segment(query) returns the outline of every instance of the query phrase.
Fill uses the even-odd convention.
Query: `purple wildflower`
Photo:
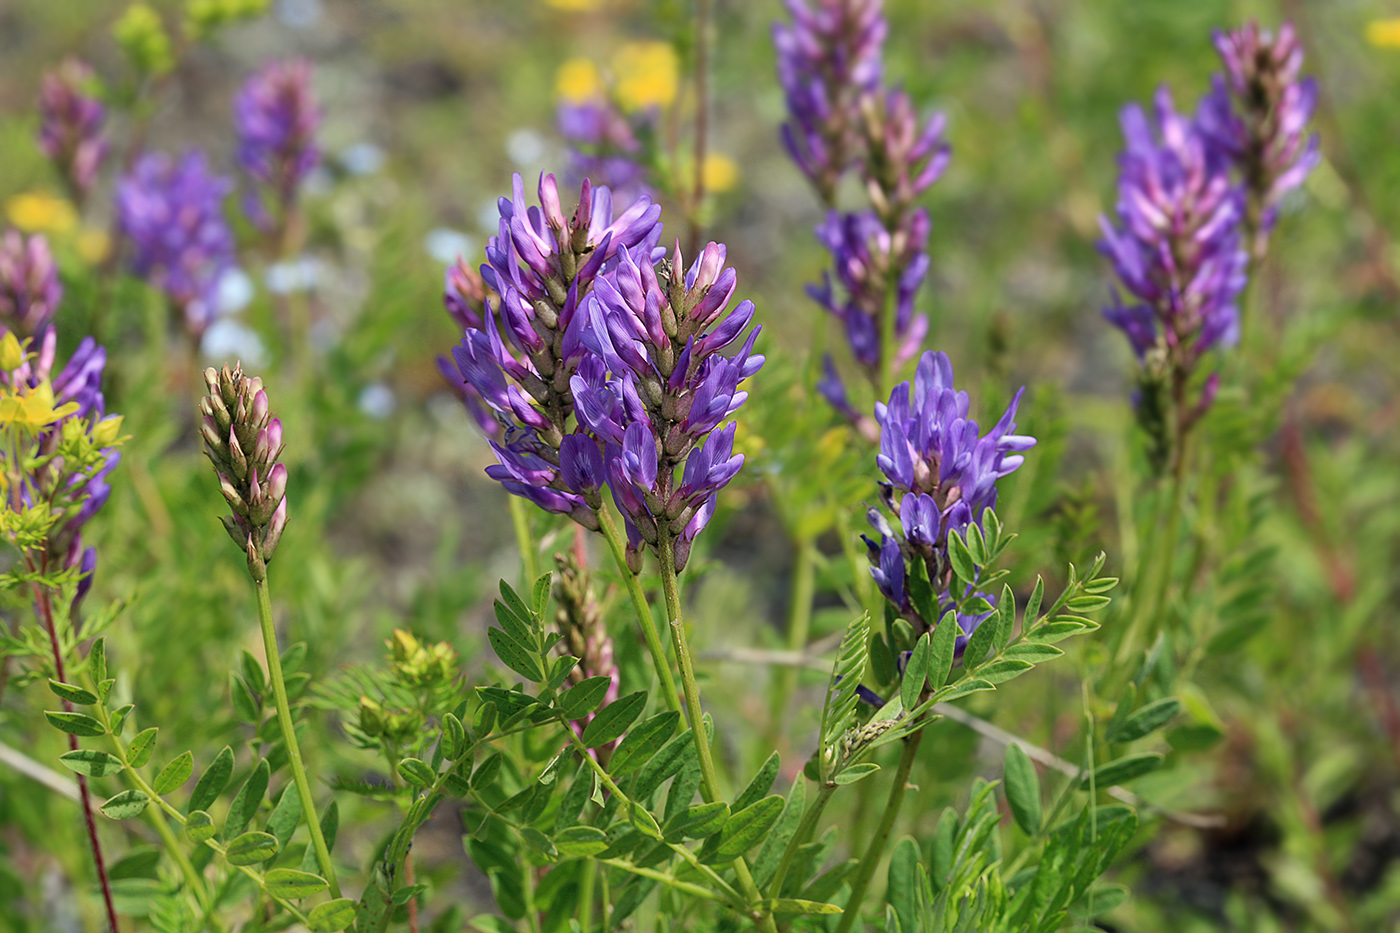
[[[642,162],[646,158],[640,136],[655,132],[652,123],[656,115],[654,110],[643,111],[634,118],[636,125],[611,102],[600,95],[579,101],[563,99],[558,106],[556,121],[560,133],[569,144],[572,158],[566,178],[575,185],[587,177],[596,185],[607,186],[618,201],[629,202],[644,196],[655,197],[646,179],[646,169]]]
[[[201,335],[217,314],[216,290],[219,279],[234,263],[234,241],[223,212],[223,199],[231,189],[230,179],[210,173],[204,153],[193,149],[177,161],[164,153],[148,153],[118,185],[116,204],[120,228],[134,246],[133,271],[164,291],[184,317],[194,335]]]
[[[730,356],[721,352],[735,345],[753,318],[754,306],[748,299],[729,309],[737,285],[734,270],[725,267],[726,247],[711,241],[687,270],[678,243],[668,263],[641,249],[622,249],[617,265],[584,302],[589,324],[582,338],[601,363],[579,371],[572,381],[580,421],[604,444],[611,490],[625,517],[629,536],[629,561],[637,562],[642,542],[657,550],[670,547],[677,570],[685,567],[694,539],[713,515],[718,492],[739,471],[744,455],[732,453],[735,424],[720,425],[748,399],[739,386],[762,366],[765,358],[752,351],[759,330],[755,328]]]
[[[1211,92],[1201,103],[1196,121],[1213,149],[1212,155],[1238,171],[1248,197],[1244,222],[1251,237],[1249,247],[1257,262],[1266,252],[1268,234],[1276,220],[1279,200],[1289,191],[1299,186],[1321,159],[1318,135],[1306,132],[1316,104],[1316,85],[1312,78],[1299,79],[1304,52],[1292,25],[1286,22],[1275,35],[1253,23],[1238,30],[1215,33],[1214,41],[1225,68],[1225,76],[1215,75]]]
[[[1136,303],[1127,304],[1116,294],[1104,317],[1124,331],[1144,368],[1144,389],[1170,382],[1172,402],[1177,411],[1177,439],[1206,410],[1208,394],[1188,405],[1187,384],[1202,355],[1216,346],[1233,344],[1238,338],[1237,297],[1245,283],[1247,256],[1242,247],[1240,226],[1244,211],[1244,193],[1232,183],[1225,165],[1212,158],[1210,146],[1197,124],[1175,111],[1169,92],[1163,87],[1156,97],[1156,133],[1143,110],[1134,104],[1124,109],[1121,119],[1127,146],[1119,163],[1118,227],[1101,217],[1104,238],[1098,247],[1112,262],[1119,279]]]
[[[267,189],[284,217],[295,201],[300,184],[321,158],[314,137],[321,118],[312,89],[312,70],[309,63],[299,60],[268,64],[245,82],[234,103],[234,120],[239,140],[238,159],[240,165],[254,181]],[[259,226],[268,229],[269,221],[260,198],[256,195],[249,201],[250,215]]]
[[[448,314],[463,333],[473,329],[479,330],[485,326],[489,301],[498,297],[486,285],[479,272],[468,265],[464,259],[460,258],[445,271],[443,302]],[[452,360],[440,355],[436,360],[439,371],[462,400],[469,414],[488,438],[500,440],[505,427],[494,417],[478,391],[465,381]]]
[[[40,95],[40,147],[62,174],[75,201],[81,204],[92,189],[102,162],[108,150],[108,142],[101,132],[106,110],[92,92],[95,79],[92,69],[80,61],[68,58],[57,70],[44,75]]]
[[[979,435],[978,422],[969,418],[969,395],[954,388],[952,367],[946,354],[927,352],[919,358],[912,394],[908,381],[895,388],[887,404],[876,404],[875,414],[881,428],[879,466],[885,476],[884,503],[890,514],[900,519],[896,533],[884,513],[872,507],[866,517],[880,540],[866,539],[872,574],[881,592],[900,614],[931,628],[938,620],[923,618],[910,595],[907,578],[915,573],[927,580],[939,597],[940,615],[954,606],[948,590],[953,581],[947,541],[950,534],[965,535],[969,526],[980,521],[985,510],[996,506],[997,480],[1017,470],[1025,458],[1021,455],[1037,443],[1033,437],[1013,434],[1015,413],[1021,397],[1020,390],[1000,419],[986,435]],[[959,622],[969,634],[980,619],[959,617]]]
[[[877,91],[881,80],[881,53],[888,26],[882,12],[882,0],[818,0],[814,9],[802,0],[785,1],[792,24],[774,23],[773,38],[778,58],[778,75],[785,94],[790,119],[782,128],[782,139],[787,151],[829,206],[833,201],[837,184],[846,170],[861,157],[859,131],[861,97]]]
[[[62,295],[57,269],[45,238],[38,234],[25,238],[17,231],[9,230],[0,241],[0,325],[13,332],[21,339],[37,335],[52,318]]]
[[[774,25],[780,80],[786,95],[790,119],[782,131],[787,150],[829,208],[834,202],[837,183],[848,168],[857,166],[871,210],[844,214],[832,210],[815,233],[832,254],[838,288],[827,273],[820,286],[808,286],[809,295],[841,321],[853,353],[879,394],[889,375],[915,355],[927,331],[927,319],[913,314],[914,299],[929,270],[926,248],[929,229],[928,212],[915,206],[916,199],[944,173],[951,153],[944,139],[945,117],[936,112],[922,126],[907,92],[881,86],[881,47],[888,29],[879,0],[821,0],[813,10],[802,0],[787,0],[793,25]],[[848,410],[840,405],[845,390],[834,375],[823,383],[823,393],[849,418]]]
[[[482,281],[500,297],[494,307],[483,301],[484,326],[468,328],[462,343],[452,351],[461,377],[491,409],[505,430],[493,447],[500,463],[487,471],[510,492],[527,498],[548,511],[567,513],[590,530],[599,527],[595,511],[602,502],[592,459],[580,445],[563,443],[575,429],[574,379],[582,371],[596,381],[603,373],[588,368],[589,351],[583,339],[589,313],[582,307],[602,275],[615,268],[623,251],[631,249],[649,261],[660,234],[659,207],[642,197],[614,218],[611,191],[584,181],[573,217],[565,219],[554,175],[542,175],[538,189],[539,207],[527,204],[521,178],[516,175],[512,199],[500,199],[500,230],[487,243],[488,264],[481,267]]]
[[[895,365],[902,365],[914,356],[927,333],[927,317],[913,315],[914,299],[928,272],[929,261],[925,251],[929,225],[926,211],[919,209],[910,214],[903,237],[892,237],[872,211],[844,215],[832,210],[816,231],[818,240],[831,252],[838,291],[830,273],[824,273],[822,285],[808,285],[807,292],[816,302],[842,322],[854,357],[874,379],[879,377],[881,362],[881,321],[888,312],[886,298],[892,270],[898,274],[894,303]]]

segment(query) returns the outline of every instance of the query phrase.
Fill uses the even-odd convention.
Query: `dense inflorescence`
[[[449,272],[448,308],[465,329],[464,342],[452,351],[461,376],[505,428],[499,440],[491,440],[499,462],[487,471],[509,491],[596,531],[604,486],[610,489],[625,518],[631,557],[638,558],[641,544],[669,548],[678,568],[684,566],[695,536],[712,515],[716,493],[737,471],[743,458],[732,454],[734,425],[719,426],[748,396],[737,387],[763,363],[753,349],[756,329],[735,356],[722,355],[753,319],[752,302],[729,308],[737,282],[721,244],[709,243],[688,270],[678,244],[669,260],[657,246],[659,209],[643,196],[614,220],[610,191],[586,183],[571,221],[563,217],[553,176],[540,179],[540,207],[527,207],[518,175],[513,200],[502,199],[500,231],[488,244],[481,284],[500,295],[494,309],[470,276]],[[479,312],[466,295],[483,294]]]
[[[1024,452],[1036,444],[1034,437],[1013,434],[1020,391],[990,432],[980,436],[978,423],[969,417],[969,394],[954,388],[951,363],[944,353],[927,352],[920,357],[913,386],[906,381],[894,389],[887,404],[877,404],[875,414],[881,430],[878,464],[885,477],[882,499],[889,516],[872,507],[867,516],[881,540],[866,539],[872,575],[883,594],[901,615],[930,629],[938,620],[921,618],[912,602],[906,581],[911,573],[920,573],[940,596],[940,612],[951,606],[952,565],[949,558],[949,535],[963,536],[997,501],[997,481],[1021,466]],[[959,646],[985,616],[959,616],[965,634],[959,638]],[[888,518],[898,519],[898,532]]]
[[[91,192],[108,149],[108,142],[103,133],[105,109],[93,92],[95,77],[91,67],[70,58],[43,78],[39,102],[41,148],[59,171],[75,200],[81,204]]]
[[[260,378],[244,376],[240,364],[220,370],[209,368],[203,373],[209,394],[201,400],[201,431],[205,452],[216,468],[222,493],[233,513],[221,519],[228,534],[245,552],[255,583],[266,578],[266,564],[271,560],[285,528],[288,515],[286,493],[287,469],[278,459],[284,447],[282,422],[270,412],[268,397]]]
[[[229,179],[211,172],[203,152],[192,150],[178,160],[164,153],[150,153],[140,158],[130,173],[120,181],[115,202],[121,230],[132,245],[132,270],[165,292],[194,334],[202,334],[217,314],[217,282],[234,263],[234,240],[223,213],[223,200],[232,188]]]
[[[1238,340],[1238,296],[1244,287],[1247,263],[1240,229],[1244,211],[1244,193],[1231,179],[1226,166],[1212,156],[1210,145],[1197,123],[1176,111],[1165,87],[1156,94],[1154,121],[1136,104],[1123,109],[1122,126],[1127,145],[1120,162],[1116,225],[1101,217],[1104,238],[1099,244],[1133,301],[1126,304],[1117,293],[1103,315],[1126,334],[1142,366],[1139,414],[1155,423],[1170,410],[1173,428],[1148,428],[1153,435],[1173,434],[1177,441],[1160,440],[1154,455],[1159,461],[1211,404],[1219,379],[1212,374],[1196,399],[1188,398],[1190,383],[1202,356],[1213,348]]]

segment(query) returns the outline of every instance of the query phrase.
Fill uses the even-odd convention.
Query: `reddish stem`
[[[104,858],[98,835],[93,808],[86,778],[79,773],[77,779],[87,832],[107,913],[111,933],[119,933],[119,925]],[[35,583],[36,608],[48,633],[54,661],[56,679],[63,684],[67,682],[65,666],[53,616],[48,589]],[[76,751],[79,747],[76,736],[70,734],[68,738],[70,750]],[[65,711],[73,712],[73,704],[64,698],[63,703]]]

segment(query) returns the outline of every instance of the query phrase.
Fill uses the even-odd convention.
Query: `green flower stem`
[[[265,578],[255,584],[257,593],[259,614],[270,681],[273,688],[278,720],[284,739],[293,776],[302,805],[303,816],[308,827],[318,863],[329,886],[332,897],[337,900],[342,896],[328,848],[321,830],[314,801],[295,734],[280,659],[280,653],[273,621],[268,583]]]
[[[609,546],[620,575],[628,589],[646,641],[659,681],[663,697],[668,709],[681,712],[682,707],[664,647],[660,639],[646,598],[636,574],[631,571],[626,562],[625,546],[620,533],[609,509],[605,504],[597,510],[602,532]]]
[[[851,884],[851,893],[835,933],[849,933],[860,912],[860,906],[871,878],[886,846],[900,812],[906,793],[906,785],[915,760],[923,733],[922,729],[904,739],[904,748],[881,820],[862,857],[856,875]]]
[[[786,846],[782,858],[769,886],[770,895],[774,898],[780,898],[783,884],[790,869],[797,850],[809,838],[813,835],[816,825],[836,789],[836,784],[823,784],[818,795],[808,807],[797,829]]]
[[[817,554],[815,543],[809,535],[799,540],[796,551],[789,605],[787,648],[794,653],[805,649],[809,636],[815,583],[815,569]],[[769,745],[774,744],[796,684],[799,671],[796,666],[786,666],[777,673],[770,702],[769,729]]]
[[[677,572],[675,568],[672,538],[664,534],[657,549],[661,564],[663,589],[673,644],[681,670],[686,703],[701,771],[701,794],[706,803],[722,800],[699,699],[699,690],[690,649],[686,637],[680,604]],[[776,926],[771,913],[760,906],[762,897],[742,855],[733,862],[737,880],[750,904],[750,915],[761,930],[776,933]]]
[[[889,393],[893,388],[896,371],[897,339],[896,328],[897,308],[895,307],[897,291],[897,280],[894,269],[886,277],[885,293],[881,308],[878,381],[875,387],[876,400],[887,399]]]
[[[508,502],[517,543],[523,561],[524,584],[527,592],[539,575],[535,545],[530,531],[526,503],[518,496],[508,495]]]

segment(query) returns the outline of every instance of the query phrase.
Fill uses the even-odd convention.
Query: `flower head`
[[[94,94],[95,77],[91,67],[79,61],[68,58],[57,69],[44,75],[39,100],[41,148],[62,174],[75,200],[81,203],[92,189],[102,162],[108,150],[108,142],[102,132],[106,109]]]
[[[261,583],[285,527],[288,511],[286,496],[287,469],[278,459],[284,447],[282,422],[271,414],[267,395],[260,378],[244,376],[240,365],[226,366],[220,371],[209,367],[204,374],[209,393],[200,403],[202,418],[200,430],[206,454],[214,464],[222,492],[233,513],[221,519],[231,538],[244,550],[253,579]]]
[[[321,118],[311,86],[312,71],[309,63],[299,60],[269,63],[245,82],[234,103],[234,120],[239,139],[238,162],[253,180],[269,190],[277,204],[284,210],[294,202],[300,184],[321,159],[314,137]]]
[[[986,510],[995,506],[998,480],[1019,468],[1036,439],[1014,433],[1014,417],[1021,395],[1020,391],[988,434],[982,436],[977,422],[969,418],[969,395],[954,388],[951,363],[944,353],[925,352],[919,360],[913,386],[904,382],[893,391],[887,404],[876,404],[875,414],[881,430],[878,464],[887,479],[882,485],[884,510],[869,508],[866,518],[879,539],[864,536],[873,578],[882,594],[901,616],[929,631],[958,606],[949,587],[956,585],[949,553],[949,535],[966,536],[969,526],[980,523]],[[955,652],[960,655],[970,635],[988,614],[955,613],[961,632],[955,640]],[[927,581],[936,597],[932,604],[917,607],[910,578]],[[971,589],[964,595],[996,600]]]
[[[119,462],[120,416],[107,416],[101,383],[106,351],[86,337],[57,376],[53,375],[56,339],[52,328],[45,329],[38,352],[29,352],[30,342],[21,345],[13,333],[5,333],[0,346],[0,425],[18,431],[27,447],[21,464],[4,463],[5,509],[44,507],[55,520],[48,526],[34,563],[52,570],[65,568],[77,574],[76,604],[90,588],[97,557],[95,549],[82,547],[81,528],[104,505],[111,493],[106,479]]]
[[[773,40],[778,56],[778,75],[785,94],[789,116],[781,131],[785,148],[827,203],[831,203],[839,178],[860,156],[860,103],[862,96],[876,92],[880,84],[882,47],[888,28],[880,0],[817,0],[814,7],[801,0],[785,0],[792,23],[774,23]]]
[[[234,263],[234,241],[223,212],[223,199],[231,189],[230,179],[210,173],[204,153],[193,149],[177,161],[165,153],[150,153],[142,157],[118,186],[116,205],[121,230],[134,246],[133,271],[164,291],[184,315],[187,324],[197,336],[213,321],[217,311],[216,291],[219,279]]]
[[[37,335],[52,319],[62,295],[57,269],[45,238],[38,234],[25,238],[17,231],[9,230],[0,241],[0,325],[22,338]]]
[[[1312,78],[1299,78],[1304,52],[1292,25],[1285,22],[1276,35],[1252,22],[1237,30],[1215,33],[1215,44],[1225,68],[1225,74],[1214,76],[1212,91],[1202,102],[1196,119],[1217,160],[1238,171],[1248,197],[1247,223],[1257,239],[1249,247],[1260,257],[1267,244],[1267,234],[1276,221],[1278,203],[1287,192],[1299,186],[1321,159],[1318,135],[1307,131],[1316,103],[1316,85]]]
[[[1127,146],[1120,162],[1118,225],[1100,219],[1104,237],[1098,248],[1109,257],[1124,287],[1139,303],[1126,307],[1117,300],[1104,314],[1127,334],[1140,358],[1160,342],[1187,367],[1216,344],[1233,342],[1237,336],[1236,296],[1243,289],[1246,257],[1241,248],[1239,226],[1243,211],[1242,193],[1210,155],[1209,145],[1196,124],[1174,110],[1169,92],[1162,88],[1156,98],[1156,134],[1145,113],[1135,105],[1123,109],[1122,124]]]

